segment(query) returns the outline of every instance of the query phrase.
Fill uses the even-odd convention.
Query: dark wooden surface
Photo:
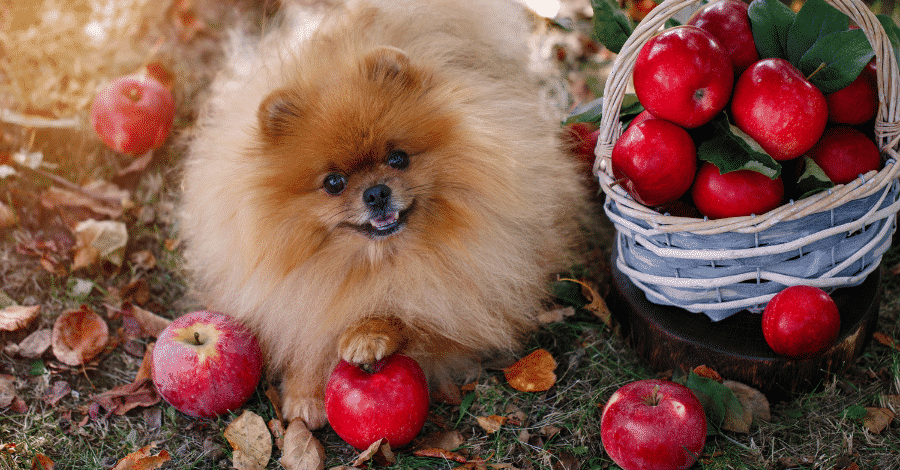
[[[841,312],[841,329],[837,344],[820,357],[806,360],[792,360],[775,354],[765,342],[761,327],[761,315],[743,311],[718,322],[713,322],[701,313],[692,313],[677,307],[659,305],[649,302],[643,292],[615,267],[615,253],[613,253],[612,272],[614,287],[610,301],[611,310],[639,355],[656,371],[675,370],[685,371],[700,365],[707,365],[718,371],[724,378],[742,382],[759,389],[770,396],[783,397],[794,391],[809,391],[830,375],[840,373],[862,352],[875,327],[881,295],[879,268],[859,286],[839,289],[831,294]]]

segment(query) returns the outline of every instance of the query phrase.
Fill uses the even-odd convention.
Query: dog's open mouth
[[[403,229],[407,222],[409,215],[415,206],[414,202],[411,206],[401,211],[392,211],[377,215],[370,218],[367,224],[356,225],[355,229],[372,238],[383,238],[391,235]]]

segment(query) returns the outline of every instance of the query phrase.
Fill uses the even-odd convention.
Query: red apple
[[[603,447],[614,462],[626,470],[681,470],[692,466],[705,445],[707,426],[703,405],[688,387],[671,381],[649,379],[630,383],[617,390],[610,398],[604,407],[601,419],[601,436]]]
[[[711,34],[694,26],[686,25],[671,28],[652,38],[643,45],[637,57],[633,71],[633,80],[636,95],[645,108],[655,116],[687,128],[694,128],[706,123],[726,106],[730,98],[734,79],[733,67],[725,50]]]
[[[704,215],[712,219],[750,215],[755,214],[760,215],[780,206],[784,194],[784,184],[781,177],[774,179],[753,170],[739,170],[721,174],[717,166],[709,162],[704,162],[699,169],[691,191],[692,198],[697,209]]]
[[[655,0],[633,0],[630,2],[629,13],[632,19],[639,22],[649,14],[658,4]]]
[[[760,59],[753,37],[748,14],[748,4],[739,0],[723,0],[718,2],[708,3],[692,15],[687,24],[696,26],[707,31],[713,35],[725,49],[731,60],[735,70],[739,74]]]
[[[630,125],[616,143],[611,155],[611,163],[614,176],[626,191],[640,203],[652,207],[662,205],[677,199],[689,190],[697,168],[696,149],[692,140],[686,130],[670,122],[659,119],[648,119],[636,125]]]
[[[840,328],[840,315],[837,305],[827,293],[816,287],[801,285],[787,287],[777,294],[767,303],[762,316],[762,327],[765,341],[778,354],[795,359],[807,359],[819,356],[836,343]]]
[[[765,151],[776,160],[789,160],[801,156],[812,147],[824,131],[828,117],[828,107],[824,95],[787,61],[779,58],[771,58],[758,61],[747,69],[739,78],[734,88],[731,109],[735,125],[756,140]]]
[[[878,109],[879,101],[876,78],[867,66],[852,83],[841,89],[826,95],[828,106],[828,119],[834,123],[856,125],[866,123],[875,117]]]
[[[325,399],[326,416],[333,430],[346,442],[357,449],[365,449],[378,439],[385,438],[392,448],[400,447],[410,442],[422,430],[429,408],[429,392],[426,378],[420,366],[410,357],[400,354],[394,354],[375,362],[370,372],[342,360],[333,371],[326,386]]]
[[[250,330],[228,316],[218,312],[202,310],[189,313],[176,319],[164,329],[158,338],[153,352],[152,379],[161,396],[177,410],[194,417],[213,417],[236,409],[243,405],[254,392],[262,374],[263,357],[257,340]]]
[[[572,152],[580,162],[593,166],[595,158],[595,149],[600,131],[595,124],[580,122],[567,125],[569,147]]]
[[[848,126],[836,126],[826,130],[823,135],[810,152],[810,156],[816,163],[835,184],[843,184],[851,182],[861,174],[880,169],[881,165],[881,156],[879,150],[873,141],[860,131]]]
[[[642,111],[629,122],[628,126],[635,126],[640,123],[651,119],[657,119],[646,109]]]
[[[105,144],[118,152],[128,155],[141,155],[162,145],[168,137],[175,115],[175,104],[171,91],[156,80],[146,74],[137,74],[119,77],[100,89],[92,105],[90,117],[92,126]]]

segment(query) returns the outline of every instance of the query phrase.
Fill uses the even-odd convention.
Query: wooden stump
[[[735,380],[757,388],[771,397],[785,397],[791,392],[811,390],[830,374],[839,374],[859,356],[875,328],[881,297],[881,276],[880,267],[859,286],[838,289],[831,294],[841,312],[841,329],[837,344],[820,357],[806,360],[793,360],[777,355],[767,345],[762,334],[761,315],[743,311],[718,322],[711,321],[703,313],[692,313],[678,307],[657,305],[648,301],[644,293],[614,266],[616,253],[613,253],[612,271],[615,288],[609,306],[635,350],[655,371],[676,370],[686,371],[700,365],[710,366],[727,379]]]

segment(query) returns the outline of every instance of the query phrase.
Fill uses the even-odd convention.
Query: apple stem
[[[198,345],[198,346],[203,344],[200,339],[200,334],[199,332],[195,332],[194,335],[195,344]]]
[[[806,77],[807,82],[808,81],[815,75],[826,67],[826,63],[822,62],[818,67],[818,68],[813,71],[810,75]]]
[[[648,406],[655,406],[659,405],[660,400],[658,394],[660,387],[659,385],[655,385],[650,395],[646,399],[645,401]]]
[[[621,177],[623,178],[619,178],[611,182],[609,186],[612,188],[622,183],[628,178],[625,177]]]

